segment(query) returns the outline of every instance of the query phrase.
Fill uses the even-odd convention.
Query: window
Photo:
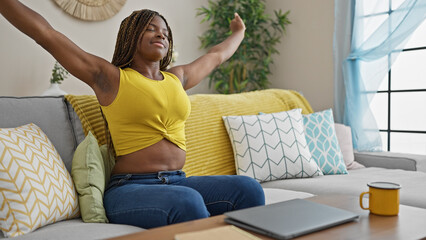
[[[398,152],[421,154],[426,154],[426,20],[416,30],[410,38],[402,51],[398,53],[392,53],[388,55],[388,59],[393,58],[392,54],[399,54],[391,69],[384,80],[383,80],[378,92],[371,102],[371,108],[376,119],[380,132],[383,144],[383,150]],[[379,0],[387,2],[386,8],[383,7],[380,9],[375,6],[375,1],[364,1],[364,23],[372,19],[386,19],[387,15],[399,7],[403,0]],[[364,39],[368,38],[369,34],[374,31],[374,26],[370,26],[364,30]]]

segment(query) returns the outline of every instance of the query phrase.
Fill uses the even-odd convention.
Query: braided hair
[[[161,15],[158,12],[146,9],[142,9],[144,10],[135,11],[121,22],[120,28],[118,34],[114,53],[113,58],[111,63],[116,66],[121,68],[130,67],[131,63],[132,63],[134,54],[135,54],[140,34],[144,34],[150,23],[155,16],[158,16],[162,18],[166,24],[168,32],[169,49],[167,54],[160,62],[160,70],[164,71],[170,63],[172,59],[172,50],[173,42],[172,33],[170,28],[165,18]]]

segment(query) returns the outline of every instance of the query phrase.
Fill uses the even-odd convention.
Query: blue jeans
[[[104,195],[104,204],[107,216],[111,223],[127,224],[147,228],[157,227],[175,223],[198,219],[221,214],[225,212],[240,209],[256,206],[264,205],[265,201],[263,190],[259,183],[254,179],[244,176],[231,175],[227,176],[198,176],[186,177],[185,172],[180,171],[167,171],[149,174],[138,174],[116,175],[112,176]]]

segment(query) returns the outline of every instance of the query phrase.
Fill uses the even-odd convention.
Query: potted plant
[[[64,80],[69,76],[69,72],[64,68],[62,67],[58,61],[56,61],[54,66],[52,70],[52,74],[50,80],[50,87],[44,92],[43,92],[42,96],[58,96],[67,94],[65,91],[61,90],[59,86],[62,82]]]
[[[210,22],[209,29],[200,37],[201,43],[201,48],[209,48],[221,42],[230,35],[229,24],[236,11],[245,22],[246,28],[245,37],[240,46],[233,56],[210,74],[209,86],[214,88],[218,93],[235,93],[268,88],[268,76],[270,73],[270,64],[274,62],[272,56],[280,52],[274,47],[279,43],[286,29],[286,26],[291,23],[288,18],[289,11],[284,13],[280,10],[274,10],[274,18],[265,13],[265,7],[264,0],[241,0],[237,1],[223,0],[219,0],[215,1],[209,0],[208,7],[202,7],[197,10],[197,16],[204,16],[201,22]]]

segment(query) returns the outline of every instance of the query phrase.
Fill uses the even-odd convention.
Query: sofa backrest
[[[260,112],[267,113],[277,112],[290,110],[296,108],[301,108],[304,114],[313,113],[312,109],[309,103],[302,95],[295,91],[278,89],[269,89],[258,91],[226,95],[220,94],[198,94],[189,96],[192,108],[191,113],[186,123],[187,155],[187,159],[183,169],[188,176],[195,175],[223,175],[236,173],[232,146],[223,123],[222,116],[241,115],[254,115]],[[105,138],[104,122],[101,116],[99,108],[99,104],[94,96],[85,96],[67,95],[66,98],[72,105],[83,124],[84,132],[92,131],[100,144],[104,144]]]
[[[33,123],[40,127],[55,147],[67,167],[68,171],[71,171],[71,166],[73,155],[78,143],[77,140],[77,134],[81,137],[82,133],[81,126],[79,131],[78,129],[78,122],[72,123],[71,119],[76,117],[76,116],[72,109],[65,101],[63,97],[50,97],[52,96],[40,97],[36,96],[34,97],[0,97],[0,128],[13,128],[27,124]]]

